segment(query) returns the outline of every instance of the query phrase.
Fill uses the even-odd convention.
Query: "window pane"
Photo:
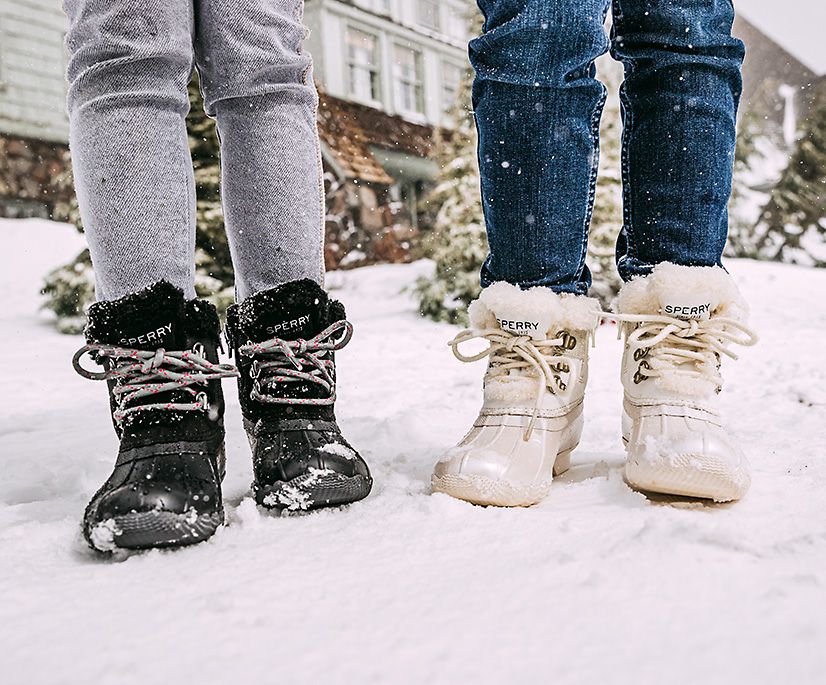
[[[347,33],[347,41],[349,58],[352,63],[375,66],[376,62],[376,40],[375,36],[353,29],[349,29]]]
[[[418,21],[422,26],[436,30],[440,28],[439,13],[439,3],[435,0],[418,0]]]
[[[397,107],[402,111],[423,113],[421,53],[413,49],[396,45],[394,49],[394,82]]]
[[[355,29],[348,29],[346,38],[348,54],[349,77],[351,94],[361,99],[380,100],[378,60],[378,44],[375,36]]]
[[[448,6],[447,10],[445,31],[450,37],[462,40],[466,40],[468,36],[468,32],[467,19],[452,8]]]

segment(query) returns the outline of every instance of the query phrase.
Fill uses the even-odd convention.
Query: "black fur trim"
[[[185,301],[181,290],[167,281],[162,280],[139,291],[114,300],[96,302],[90,306],[85,334],[87,341],[91,343],[121,344],[123,340],[137,336],[169,324],[174,325],[169,337],[173,343],[180,341]],[[175,349],[167,342],[170,348]]]
[[[185,327],[189,337],[202,340],[208,340],[214,344],[218,343],[220,332],[220,323],[216,307],[211,303],[205,300],[194,299],[186,302],[185,307]]]
[[[344,305],[339,300],[330,300],[329,305],[327,321],[328,326],[338,321],[345,320],[346,318],[346,313]]]
[[[235,340],[243,344],[246,340],[259,341],[279,337],[285,339],[308,338],[314,336],[335,321],[345,318],[344,306],[331,299],[318,283],[307,278],[289,282],[251,296],[240,303],[231,307],[228,312],[228,325]]]

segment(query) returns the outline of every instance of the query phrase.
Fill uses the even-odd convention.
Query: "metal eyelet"
[[[210,404],[208,396],[205,392],[197,393],[196,399],[202,406],[202,410],[209,413],[210,408]]]
[[[204,345],[200,342],[196,342],[192,347],[192,352],[197,355],[201,356],[205,356],[205,350]]]
[[[567,389],[567,384],[563,382],[561,378],[558,376],[554,376],[558,389],[563,392]]]
[[[650,366],[648,362],[644,360],[640,362],[637,372],[634,374],[633,381],[635,384],[639,384],[645,380],[646,380],[650,377],[643,374],[642,371],[643,368],[650,369]]]
[[[633,358],[635,361],[639,361],[645,357],[649,355],[650,348],[639,348],[634,351]]]
[[[250,377],[253,379],[257,379],[260,374],[260,366],[259,361],[256,359],[254,359],[250,369]]]
[[[556,337],[561,338],[563,342],[562,343],[561,348],[570,351],[574,349],[577,345],[577,341],[575,337],[566,331],[563,330],[557,333]]]

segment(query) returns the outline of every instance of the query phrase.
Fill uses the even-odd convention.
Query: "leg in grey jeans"
[[[303,276],[320,281],[323,273],[322,249],[323,193],[317,131],[315,127],[316,94],[310,77],[310,58],[302,52],[301,0],[64,0],[71,27],[66,41],[69,49],[69,106],[75,182],[97,278],[98,298],[115,299],[164,278],[183,289],[188,298],[194,296],[194,184],[184,122],[188,106],[186,87],[195,61],[201,71],[207,111],[217,119],[222,142],[223,196],[227,229],[235,266],[239,298]]]

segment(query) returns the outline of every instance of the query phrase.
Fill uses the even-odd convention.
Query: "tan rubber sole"
[[[701,499],[707,499],[722,503],[741,499],[748,491],[751,479],[747,470],[733,468],[728,470],[714,469],[705,470],[694,466],[696,459],[693,455],[678,455],[668,463],[627,461],[624,470],[625,480],[631,487],[639,491]],[[623,436],[623,443],[627,448],[628,440]]]
[[[431,479],[432,491],[446,494],[458,499],[479,505],[505,507],[526,507],[531,506],[545,499],[549,493],[553,478],[543,481],[531,483],[518,483],[476,475],[451,475],[439,476],[433,475]],[[557,454],[552,471],[552,476],[557,476],[570,469],[571,449]]]

